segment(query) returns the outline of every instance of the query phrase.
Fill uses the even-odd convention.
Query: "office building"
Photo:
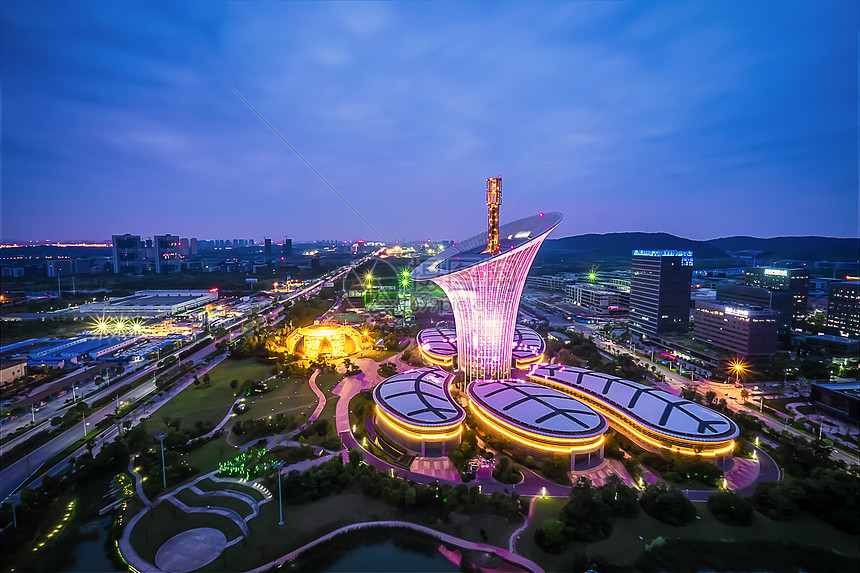
[[[793,323],[795,299],[791,292],[787,291],[773,290],[764,287],[727,283],[719,283],[716,287],[716,300],[724,302],[767,308],[777,311],[779,315],[779,329],[780,333],[790,332]]]
[[[782,269],[770,267],[756,267],[745,269],[745,285],[765,288],[772,292],[789,292],[792,298],[792,326],[805,320],[807,314],[809,285],[809,275],[807,269],[797,268]]]
[[[736,304],[729,305],[719,301],[711,302],[700,300],[696,302],[693,326],[693,336],[697,341],[723,350],[733,355],[749,360],[769,359],[777,350],[779,312],[774,310],[761,307]]]
[[[626,309],[629,304],[629,293],[624,292],[589,283],[575,283],[564,286],[565,300],[570,303],[584,308],[601,315],[606,315],[616,313],[622,309]]]
[[[860,280],[847,280],[842,282],[832,284],[830,288],[830,295],[828,303],[826,326],[831,333],[838,336],[853,338],[860,338]]]
[[[285,238],[282,248],[282,256],[287,257],[292,256],[292,238]]]
[[[156,235],[153,240],[153,247],[154,251],[153,255],[156,273],[166,273],[179,271],[181,268],[181,261],[183,257],[180,253],[180,237],[168,234],[166,235]]]
[[[632,331],[642,336],[656,336],[672,333],[684,333],[689,329],[690,299],[693,258],[692,251],[674,251],[668,250],[654,251],[634,250],[633,254],[630,299],[629,323]]]
[[[139,235],[124,234],[124,235],[112,235],[113,265],[114,273],[124,275],[131,275],[142,274],[145,267],[145,254],[144,252],[145,244]]]

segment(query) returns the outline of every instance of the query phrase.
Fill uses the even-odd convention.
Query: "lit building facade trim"
[[[734,440],[740,433],[734,422],[715,412],[708,410],[723,420],[727,429],[711,437],[707,436],[695,437],[658,427],[640,417],[629,409],[607,397],[591,390],[570,380],[557,377],[560,372],[575,376],[595,373],[576,368],[553,365],[543,365],[533,369],[529,376],[531,381],[566,393],[580,400],[605,416],[614,427],[634,440],[652,447],[673,451],[686,455],[718,458],[732,454],[735,444]],[[634,386],[647,391],[657,391],[637,384],[619,379],[606,379],[611,383],[616,382]]]

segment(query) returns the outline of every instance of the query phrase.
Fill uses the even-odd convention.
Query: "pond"
[[[433,573],[438,572],[458,572],[459,568],[437,551],[430,555],[398,547],[392,539],[376,545],[365,545],[351,550],[324,571],[328,573],[371,572],[400,572],[404,571]]]
[[[440,544],[435,538],[411,530],[398,528],[370,528],[343,534],[300,554],[289,569],[295,571],[320,571],[330,573],[365,572],[428,572],[453,573],[461,570],[438,551]]]
[[[88,535],[76,545],[73,551],[73,565],[64,569],[69,573],[89,573],[112,572],[116,571],[105,551],[105,545],[108,535],[108,527],[111,521],[110,516],[100,520],[87,523],[82,527],[82,531]]]

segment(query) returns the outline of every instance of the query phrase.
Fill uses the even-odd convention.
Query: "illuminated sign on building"
[[[682,257],[681,264],[683,266],[693,266],[693,251],[662,250],[633,250],[633,256],[660,257]]]
[[[787,277],[789,272],[785,271],[787,270],[767,268],[763,270],[765,275],[776,276]]]
[[[747,318],[749,317],[749,311],[726,306],[724,310],[725,314]]]

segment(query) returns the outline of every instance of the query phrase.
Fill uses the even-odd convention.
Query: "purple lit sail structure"
[[[417,281],[431,280],[445,292],[454,310],[457,339],[459,368],[463,370],[467,382],[478,379],[502,379],[510,377],[513,340],[517,313],[525,280],[536,253],[549,233],[562,219],[561,213],[551,212],[524,218],[501,226],[498,231],[498,249],[487,253],[491,232],[484,232],[458,243],[426,261],[411,272],[411,279]]]

